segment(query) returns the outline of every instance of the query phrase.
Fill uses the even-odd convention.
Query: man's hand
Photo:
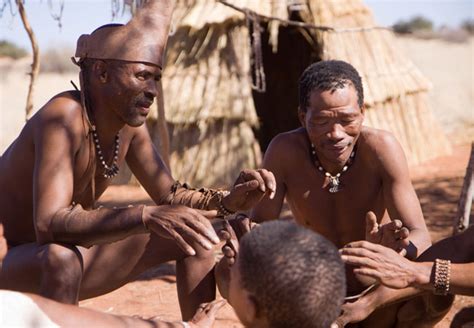
[[[431,268],[408,260],[390,248],[364,241],[358,241],[350,243],[340,250],[342,260],[347,264],[355,266],[354,273],[374,278],[388,287],[393,288],[400,289],[419,284],[425,284],[429,283]]]
[[[142,218],[145,225],[149,230],[164,238],[170,239],[174,239],[179,247],[187,254],[191,256],[197,254],[191,244],[196,242],[206,249],[211,250],[214,244],[219,244],[219,239],[208,219],[215,218],[217,211],[206,211],[193,209],[182,205],[164,205],[162,206],[145,206]]]
[[[375,309],[371,306],[367,300],[366,296],[363,296],[356,301],[351,303],[347,302],[343,304],[341,309],[342,313],[331,326],[331,328],[336,327],[343,327],[350,323],[356,323],[366,319]]]
[[[228,298],[230,279],[230,272],[231,266],[235,263],[239,248],[239,242],[234,230],[227,221],[225,221],[223,230],[219,232],[220,238],[226,241],[222,249],[223,256],[215,268],[215,273],[216,283],[220,293],[225,299],[229,299]]]
[[[226,304],[226,301],[221,299],[222,300],[216,300],[212,302],[208,303],[204,303],[200,305],[196,313],[192,319],[187,323],[193,328],[209,328],[213,327],[217,312]]]
[[[408,239],[409,231],[406,227],[405,228],[400,220],[394,220],[388,223],[381,225],[377,224],[377,218],[373,212],[368,212],[366,216],[366,232],[365,239],[372,243],[379,244],[397,251],[404,256],[406,255],[406,248],[410,245],[410,240]]]
[[[273,199],[276,189],[276,182],[273,173],[264,169],[260,169],[256,170],[244,170],[241,172],[229,194],[223,199],[223,205],[228,209],[235,212],[240,210],[244,211],[252,208],[259,203],[264,196],[268,195],[270,199]]]

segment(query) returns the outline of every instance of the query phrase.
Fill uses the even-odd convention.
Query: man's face
[[[156,82],[161,79],[161,69],[157,66],[141,63],[135,63],[121,62],[119,63],[114,63],[113,68],[109,70],[108,88],[111,106],[114,111],[125,124],[136,127],[141,125],[145,122],[151,106],[157,94]]]
[[[357,93],[353,85],[349,83],[343,88],[339,88],[332,91],[323,91],[315,89],[311,92],[308,106],[306,112],[299,110],[300,123],[306,128],[309,138],[314,145],[316,149],[319,159],[325,161],[336,164],[344,164],[348,159],[356,141],[360,133],[363,120],[363,112],[358,103]]]
[[[237,255],[236,262],[232,266],[230,270],[229,295],[228,299],[229,303],[233,308],[237,316],[242,323],[246,327],[252,327],[252,323],[254,318],[254,309],[250,309],[253,305],[250,301],[249,294],[242,285],[240,272],[239,269],[239,260]]]

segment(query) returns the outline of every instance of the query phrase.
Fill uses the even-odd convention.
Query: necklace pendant
[[[329,192],[332,193],[337,193],[339,190],[339,183],[340,185],[339,179],[340,178],[336,177],[331,176],[330,178],[329,187],[330,185]]]

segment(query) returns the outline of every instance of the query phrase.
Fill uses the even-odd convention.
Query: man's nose
[[[345,136],[345,132],[341,124],[337,123],[331,126],[329,131],[327,133],[327,137],[332,140],[336,140],[337,141],[343,139]]]
[[[145,91],[145,95],[149,98],[150,98],[154,99],[157,95],[157,86],[155,81],[150,81],[147,85],[147,87]]]

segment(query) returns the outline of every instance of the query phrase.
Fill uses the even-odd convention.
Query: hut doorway
[[[312,63],[320,60],[315,50],[297,28],[280,26],[278,40],[278,51],[273,53],[269,40],[269,35],[266,23],[263,27],[264,31],[261,35],[262,53],[265,74],[266,76],[266,93],[253,92],[253,98],[255,105],[256,111],[260,121],[260,128],[254,132],[258,140],[263,153],[273,137],[282,132],[291,130],[300,126],[297,114],[298,102],[298,80],[304,69]]]

